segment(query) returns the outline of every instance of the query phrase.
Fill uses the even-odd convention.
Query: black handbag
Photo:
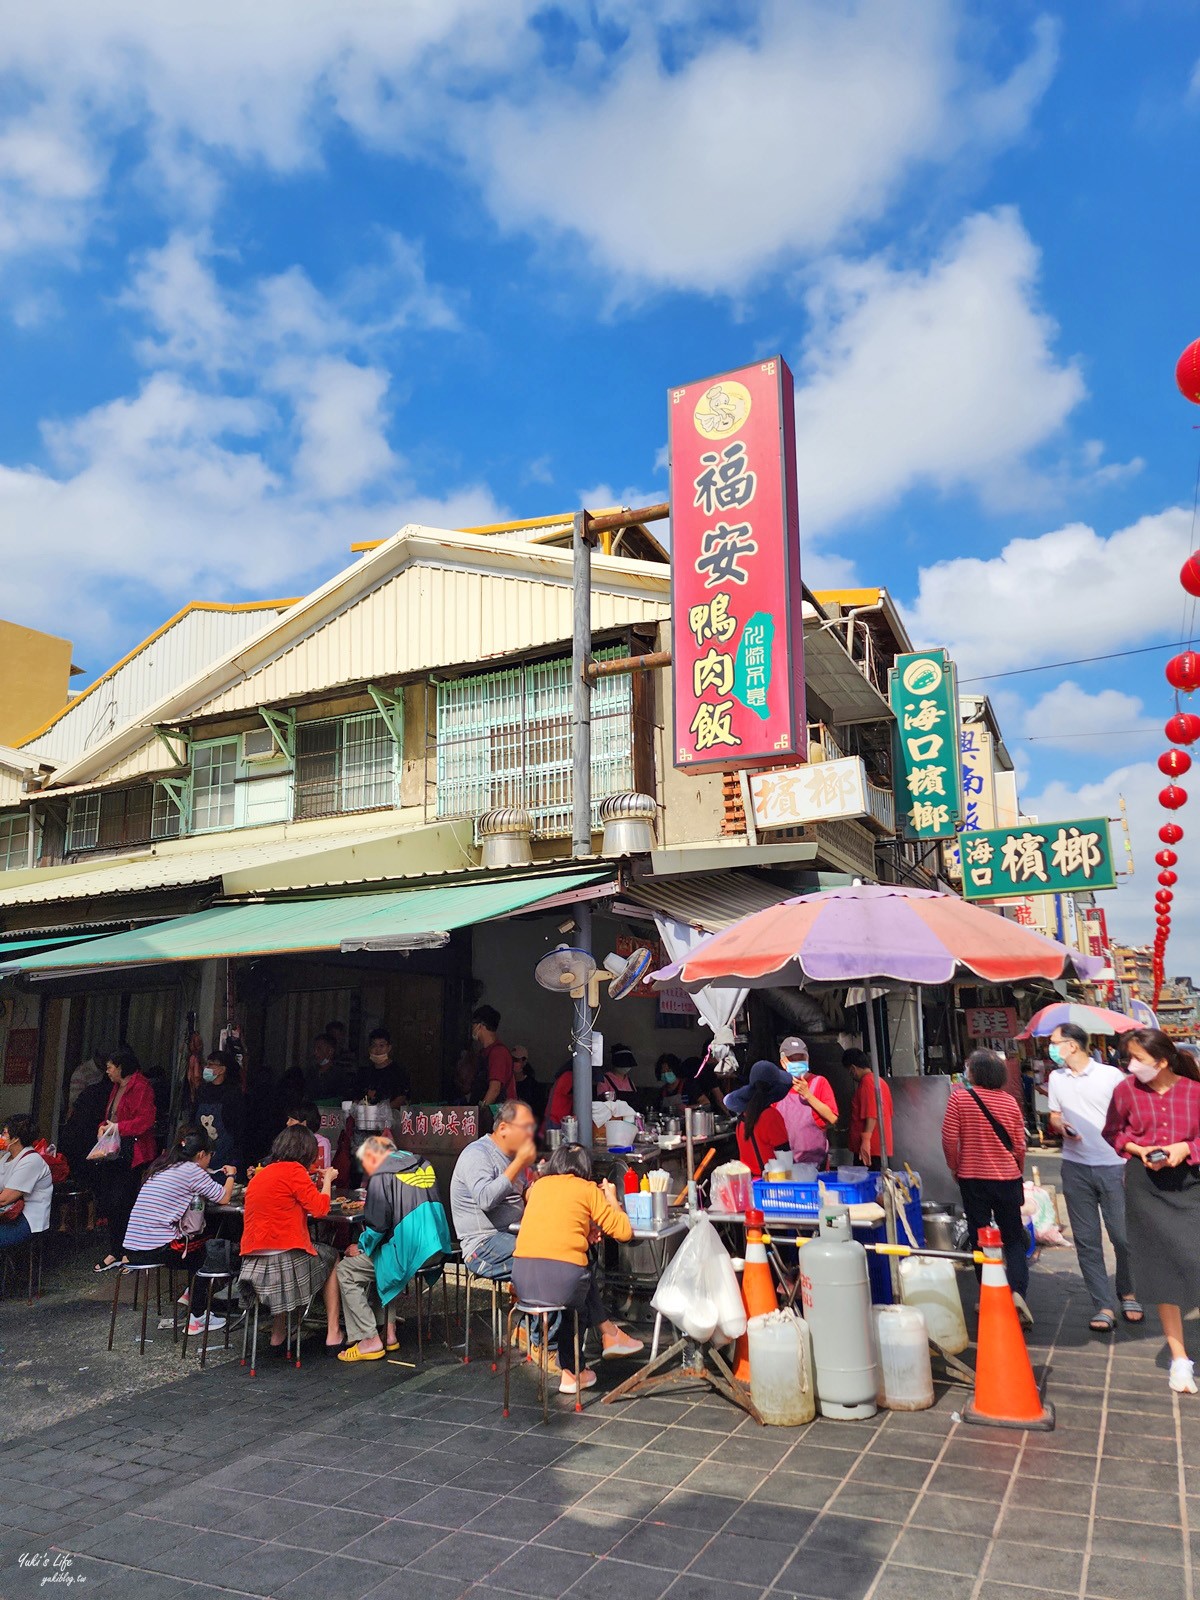
[[[1017,1162],[1013,1142],[1008,1133],[996,1119],[971,1085],[963,1084],[967,1092],[983,1114],[1000,1143],[1018,1167],[1018,1176],[1023,1177],[1023,1170]]]

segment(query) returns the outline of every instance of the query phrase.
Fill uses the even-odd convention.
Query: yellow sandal
[[[361,1350],[360,1345],[357,1343],[346,1350],[341,1351],[336,1359],[343,1362],[373,1361],[383,1359],[385,1354],[383,1348],[377,1351],[365,1352]]]

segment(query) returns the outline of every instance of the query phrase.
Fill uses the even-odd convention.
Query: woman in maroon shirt
[[[1130,1251],[1139,1297],[1156,1304],[1171,1356],[1169,1387],[1175,1392],[1197,1394],[1193,1362],[1186,1356],[1181,1311],[1200,1305],[1200,1110],[1200,1069],[1159,1030],[1144,1028],[1124,1034],[1121,1047],[1130,1075],[1114,1089],[1103,1137],[1125,1158],[1125,1209]]]

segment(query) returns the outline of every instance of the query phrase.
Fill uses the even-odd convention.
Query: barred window
[[[559,660],[437,684],[437,816],[475,816],[494,807],[519,805],[530,811],[538,834],[556,837],[570,832],[573,781],[571,727],[572,693],[570,660]],[[633,689],[629,676],[599,679],[592,693],[592,755],[593,823],[603,797],[633,786]],[[598,653],[601,659],[622,653],[618,648]]]
[[[192,831],[197,832],[233,826],[235,821],[235,784],[238,762],[238,739],[233,738],[192,744]]]
[[[74,797],[70,803],[66,844],[67,853],[80,853],[96,849],[105,850],[148,843],[152,840],[177,836],[179,832],[179,813],[160,784],[144,784],[127,790],[113,790]]]
[[[376,711],[347,717],[304,723],[297,726],[293,815],[297,820],[390,806],[396,804],[396,752],[394,738],[383,716]]]
[[[27,811],[0,816],[0,871],[20,870],[28,865],[28,851],[30,818]]]

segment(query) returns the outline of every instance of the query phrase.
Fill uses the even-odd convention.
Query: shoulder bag
[[[1006,1129],[1000,1124],[974,1089],[969,1084],[963,1084],[965,1089],[984,1116],[998,1140],[1018,1167],[1018,1176],[1023,1178],[1023,1170],[1017,1162],[1014,1144]]]

